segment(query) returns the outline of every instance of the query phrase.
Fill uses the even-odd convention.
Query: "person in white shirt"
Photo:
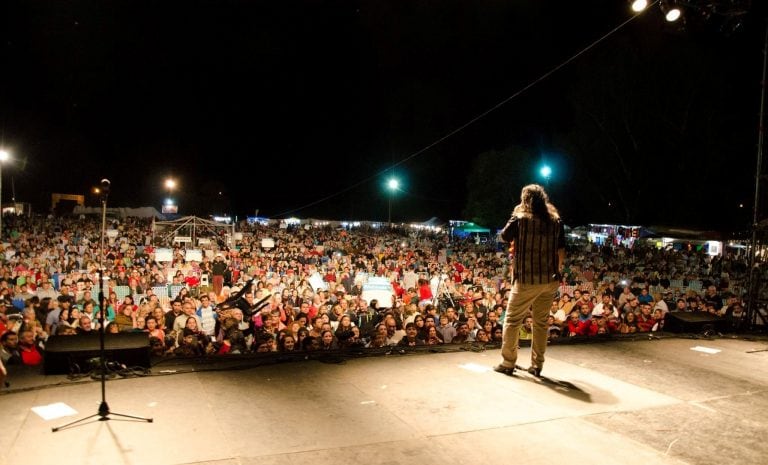
[[[550,309],[550,314],[554,319],[556,324],[561,325],[565,322],[566,318],[565,311],[561,308],[559,308],[559,298],[554,298],[552,305]]]
[[[432,277],[429,282],[430,289],[432,293],[433,297],[437,297],[440,289],[440,285],[443,279],[443,277],[440,272],[436,272]]]
[[[403,286],[406,290],[412,288],[417,288],[418,275],[411,266],[403,274]]]
[[[662,311],[662,315],[666,315],[667,312],[668,314],[669,309],[667,304],[660,296],[656,296],[656,302],[653,308],[653,310],[659,309]]]
[[[612,295],[608,293],[604,293],[602,296],[602,301],[593,307],[592,316],[603,316],[604,312],[606,308],[610,308],[610,310],[613,314],[614,317],[618,317],[618,314],[615,309],[615,305],[613,305],[613,299]]]
[[[200,297],[201,306],[196,310],[196,314],[200,320],[202,332],[208,336],[213,336],[214,334],[217,315],[208,295],[204,295]]]
[[[202,327],[200,318],[196,315],[195,310],[195,306],[191,300],[188,300],[182,303],[182,314],[177,316],[174,322],[173,326],[173,330],[179,333],[185,328],[186,324],[186,320],[189,318],[194,318],[198,320],[197,323],[198,328]]]
[[[60,294],[53,288],[52,284],[48,279],[44,279],[35,294],[38,298],[42,300],[43,298],[48,297],[52,300],[57,299]]]

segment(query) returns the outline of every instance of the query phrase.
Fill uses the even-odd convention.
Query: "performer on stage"
[[[521,194],[521,202],[514,209],[510,219],[501,233],[501,238],[510,243],[513,251],[512,290],[503,326],[502,363],[494,368],[495,371],[513,376],[515,370],[520,328],[530,308],[532,308],[533,328],[530,373],[536,376],[540,376],[544,361],[547,339],[547,317],[560,280],[560,274],[564,267],[565,253],[564,227],[557,210],[549,201],[548,197],[542,186],[534,184],[523,187]]]

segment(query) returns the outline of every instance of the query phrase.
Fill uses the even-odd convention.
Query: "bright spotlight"
[[[171,206],[169,205],[173,205],[173,200],[171,198],[167,198],[165,201],[165,204]]]
[[[388,185],[389,189],[393,190],[397,190],[399,186],[399,183],[397,179],[396,179],[393,178],[388,181]]]
[[[541,176],[547,179],[551,176],[552,172],[552,169],[547,165],[545,165],[541,167],[540,172]]]
[[[8,151],[0,149],[0,161],[5,161],[9,159],[10,158],[10,154]]]
[[[678,20],[680,18],[681,14],[681,10],[677,7],[673,7],[666,13],[665,18],[668,22],[674,22]]]
[[[633,0],[631,4],[631,9],[635,12],[641,12],[646,8],[647,8],[648,4],[647,0]]]

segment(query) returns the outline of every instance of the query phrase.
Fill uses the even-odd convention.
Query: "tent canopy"
[[[490,233],[490,229],[483,227],[472,222],[468,222],[460,226],[454,228],[454,234],[464,235],[474,233]]]
[[[445,224],[445,222],[441,220],[437,217],[431,217],[431,218],[419,224],[423,226],[437,227]]]

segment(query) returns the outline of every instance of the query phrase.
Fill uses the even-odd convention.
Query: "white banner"
[[[361,297],[368,303],[370,304],[373,299],[377,300],[377,308],[391,308],[393,304],[394,289],[387,278],[377,277],[372,277],[364,284],[363,284]]]
[[[308,280],[314,291],[316,292],[320,290],[327,290],[327,283],[323,279],[321,275],[317,271],[310,276]]]
[[[187,262],[192,261],[201,262],[202,260],[202,251],[198,249],[187,249],[185,255],[185,259]]]
[[[172,249],[168,248],[157,248],[155,251],[155,260],[159,262],[171,262],[173,258]]]

